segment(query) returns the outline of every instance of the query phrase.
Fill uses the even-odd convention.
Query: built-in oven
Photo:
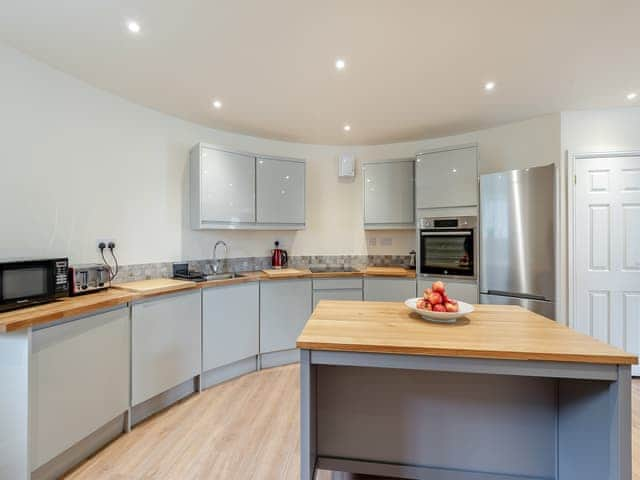
[[[25,259],[0,261],[0,312],[48,302],[68,295],[68,258],[55,258],[53,259]]]
[[[462,217],[428,217],[420,220],[419,271],[420,275],[444,276],[473,279],[477,277],[476,262],[477,240],[476,236],[477,216],[464,216]]]

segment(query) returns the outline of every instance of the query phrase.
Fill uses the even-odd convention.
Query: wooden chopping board
[[[397,267],[391,266],[388,267],[367,267],[365,274],[369,275],[392,276],[407,276],[408,272],[406,268],[395,266]]]
[[[266,269],[262,270],[267,276],[276,278],[277,277],[290,277],[301,276],[305,274],[305,272],[296,269],[290,268],[286,268],[282,269]]]
[[[182,287],[186,288],[194,285],[194,282],[164,278],[157,278],[159,279],[154,279],[117,284],[113,285],[114,287],[139,293],[143,293],[166,289],[178,289]]]

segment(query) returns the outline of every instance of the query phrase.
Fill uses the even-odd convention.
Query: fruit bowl
[[[407,299],[404,303],[409,309],[419,314],[424,319],[435,322],[442,323],[455,323],[457,319],[473,312],[474,310],[473,305],[460,301],[457,302],[458,308],[458,312],[443,312],[431,311],[417,308],[416,303],[423,298],[422,297]]]

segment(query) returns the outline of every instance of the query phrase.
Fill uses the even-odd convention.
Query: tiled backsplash
[[[409,261],[409,256],[373,255],[336,255],[332,256],[293,256],[289,258],[289,267],[307,268],[313,265],[343,265],[355,267],[363,267],[369,265],[407,265]],[[119,269],[119,274],[113,283],[118,283],[157,278],[168,278],[172,276],[172,268],[173,262],[121,265]],[[238,272],[263,270],[271,267],[271,257],[243,257],[226,259],[223,264],[223,271]],[[188,261],[190,270],[204,271],[211,274],[213,262],[211,259]]]

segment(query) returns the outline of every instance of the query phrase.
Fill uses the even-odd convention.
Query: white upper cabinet
[[[365,229],[390,229],[415,228],[414,220],[415,216],[414,195],[414,160],[398,161],[363,164],[364,214],[364,223]]]
[[[300,229],[305,227],[305,164],[303,160],[273,158],[267,158],[249,153],[234,152],[223,148],[202,144],[198,144],[192,149],[190,159],[190,202],[191,224],[193,229]]]
[[[304,226],[305,222],[305,163],[301,161],[258,157],[256,167],[257,223],[262,224],[298,226]]]
[[[418,209],[478,206],[478,181],[477,146],[470,146],[421,154],[417,157],[416,166],[416,205]]]

